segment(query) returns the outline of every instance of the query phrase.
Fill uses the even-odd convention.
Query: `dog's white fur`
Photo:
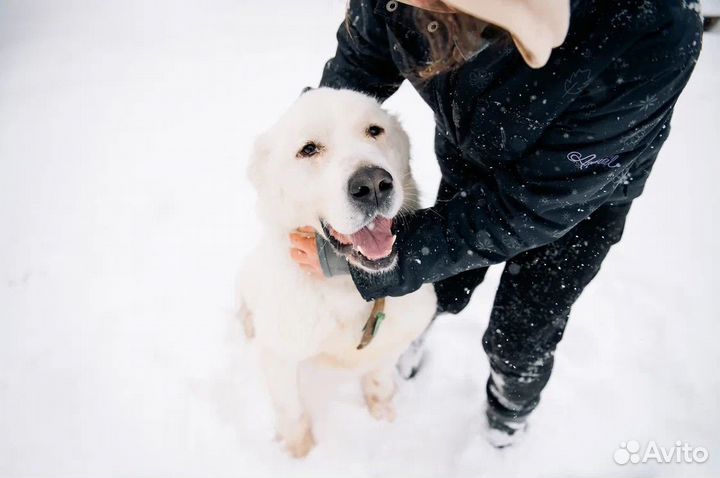
[[[348,199],[347,186],[350,175],[362,166],[379,166],[390,172],[396,185],[392,213],[416,207],[416,188],[409,169],[409,141],[398,121],[382,109],[374,99],[352,91],[322,88],[302,94],[281,120],[257,140],[249,169],[249,176],[258,193],[258,213],[265,226],[265,235],[245,263],[240,276],[240,290],[246,333],[254,336],[277,418],[277,431],[291,455],[302,457],[314,446],[310,419],[302,404],[297,377],[299,363],[310,360],[354,370],[360,375],[364,395],[371,414],[376,418],[392,420],[395,416],[392,401],[395,389],[395,365],[400,355],[428,326],[435,311],[436,299],[431,286],[427,285],[408,296],[386,298],[386,318],[372,342],[362,350],[356,349],[373,304],[362,300],[349,275],[320,280],[306,274],[289,256],[288,232],[302,225],[311,225],[321,232],[320,217],[341,233],[352,233],[367,223],[367,217],[355,210]],[[310,140],[322,145],[321,152],[310,158],[298,157],[297,152]],[[381,126],[386,131],[376,139],[365,134],[370,124]]]

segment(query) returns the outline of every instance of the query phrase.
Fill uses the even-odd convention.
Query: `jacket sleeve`
[[[345,20],[340,26],[337,33],[338,44],[335,56],[326,63],[321,80],[320,86],[355,90],[375,97],[382,102],[394,93],[399,87],[403,79],[392,59],[388,43],[388,34],[384,21],[373,13],[374,0],[351,0],[348,5]]]
[[[399,226],[397,232],[398,267],[383,276],[370,276],[353,268],[351,273],[361,295],[367,300],[385,296],[399,296],[415,291],[424,283],[432,283],[468,270],[502,262],[524,251],[550,243],[562,236],[609,199],[614,190],[631,181],[630,171],[642,167],[647,158],[653,158],[666,138],[673,107],[692,70],[690,64],[617,85],[612,83],[612,94],[601,104],[588,100],[584,106],[581,98],[548,128],[533,148],[518,160],[494,169],[488,177],[482,177],[471,187],[429,209],[421,210]]]

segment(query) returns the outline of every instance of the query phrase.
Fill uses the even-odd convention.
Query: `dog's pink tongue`
[[[395,241],[395,236],[391,233],[392,219],[382,217],[378,217],[370,224],[350,236],[353,244],[364,256],[371,260],[375,260],[383,258],[389,255],[392,251],[392,247]]]

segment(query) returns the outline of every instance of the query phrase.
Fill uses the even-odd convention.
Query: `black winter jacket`
[[[408,294],[423,285],[472,269],[504,261],[522,252],[555,241],[604,203],[628,203],[640,195],[660,148],[667,137],[674,104],[688,80],[700,51],[702,28],[698,5],[688,0],[574,0],[569,34],[561,47],[555,49],[546,67],[535,70],[527,67],[506,33],[457,69],[423,81],[416,75],[417,67],[428,60],[425,35],[447,34],[442,14],[427,14],[440,24],[422,32],[423,18],[415,8],[390,0],[351,0],[345,22],[339,27],[337,55],[326,63],[320,86],[355,89],[384,100],[397,90],[404,78],[409,80],[436,114],[436,152],[442,174],[441,197],[433,208],[422,210],[397,226],[398,267],[391,273],[371,278],[356,270],[350,271],[364,299]]]

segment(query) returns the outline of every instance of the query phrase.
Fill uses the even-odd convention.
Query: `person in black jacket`
[[[438,0],[350,0],[345,20],[339,29],[337,54],[326,63],[320,86],[354,89],[385,101],[407,79],[436,114],[435,150],[442,174],[436,204],[395,225],[398,266],[389,274],[369,275],[350,267],[349,272],[365,300],[408,294],[424,283],[434,283],[441,312],[459,313],[491,264],[506,262],[483,344],[491,362],[487,414],[491,428],[509,439],[523,428],[550,376],[555,348],[563,333],[573,303],[596,274],[611,246],[620,240],[631,202],[640,195],[668,131],[674,106],[695,65],[701,46],[702,24],[697,5],[687,0],[572,0],[462,0],[442,2]],[[316,244],[297,234],[291,236],[296,260],[311,270],[320,271]],[[565,37],[562,10],[569,16],[569,28]],[[326,275],[333,272],[325,257],[322,265]]]

